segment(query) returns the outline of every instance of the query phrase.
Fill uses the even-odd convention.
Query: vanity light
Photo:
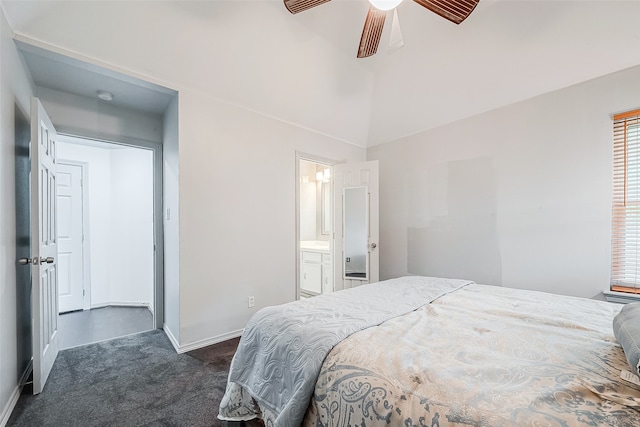
[[[402,1],[403,0],[369,0],[370,4],[374,7],[379,10],[386,11],[393,9],[399,5]]]
[[[331,174],[330,170],[331,169],[327,168],[323,170],[325,171],[318,171],[316,174],[316,181],[318,182],[322,182],[326,183],[330,182]]]
[[[323,173],[323,181],[326,182],[330,182],[331,174],[330,169],[328,168],[326,168]]]

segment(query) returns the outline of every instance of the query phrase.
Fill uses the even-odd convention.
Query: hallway
[[[153,329],[153,315],[147,307],[133,307],[110,306],[84,311],[76,311],[59,315],[60,350],[79,346],[146,331]]]

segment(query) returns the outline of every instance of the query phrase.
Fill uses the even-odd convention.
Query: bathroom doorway
[[[298,154],[297,159],[297,248],[298,264],[297,285],[297,299],[307,298],[333,291],[334,261],[333,246],[333,185],[332,175],[334,162],[306,155]]]

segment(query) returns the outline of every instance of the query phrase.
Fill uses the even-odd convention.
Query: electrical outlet
[[[254,298],[254,296],[249,296],[248,299],[248,308],[250,308],[254,307],[255,303]]]

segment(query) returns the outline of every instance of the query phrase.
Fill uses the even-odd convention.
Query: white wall
[[[235,2],[215,2],[208,5],[194,3],[179,9],[169,2],[155,2],[152,15],[147,6],[132,2],[61,2],[56,4],[56,25],[38,19],[20,24],[17,30],[24,37],[38,39],[41,46],[55,46],[56,51],[131,74],[179,91],[179,287],[179,345],[185,348],[217,341],[239,333],[253,313],[261,307],[294,300],[296,287],[295,196],[295,154],[297,150],[317,156],[344,161],[363,161],[366,154],[363,148],[221,101],[217,96],[229,96],[230,102],[255,105],[278,116],[282,106],[305,102],[308,107],[294,112],[305,116],[286,116],[287,120],[319,128],[325,127],[319,122],[343,123],[334,117],[348,117],[367,126],[367,108],[372,81],[349,56],[342,57],[320,40],[312,40],[318,47],[305,58],[298,57],[286,64],[269,57],[254,64],[252,60],[266,55],[264,51],[248,53],[257,47],[250,39],[232,40],[244,54],[223,58],[202,53],[215,51],[218,43],[228,44],[226,18],[200,14],[202,8],[236,14]],[[336,86],[332,79],[311,84],[303,78],[307,67],[328,67],[326,60],[339,61],[340,69],[355,76],[350,87]],[[265,23],[264,16],[274,17],[268,26],[273,29],[273,22],[291,23],[287,12],[278,3],[254,2],[251,8],[242,8],[256,22]],[[225,86],[225,75],[258,66],[263,71],[261,80],[235,80],[239,85]],[[298,90],[269,86],[268,75],[288,70]],[[326,95],[337,91],[342,95],[340,105],[333,105],[329,114]],[[363,141],[366,133],[351,134],[345,130],[339,132],[346,140]],[[248,310],[246,300],[249,295],[255,296],[255,307]],[[283,35],[283,43],[299,43]]]
[[[338,138],[364,145],[367,136],[374,75],[365,64],[353,60],[361,29],[353,28],[351,18],[360,19],[366,15],[367,2],[333,2],[322,7],[338,9],[344,17],[338,24],[332,14],[323,13],[299,14],[294,20],[281,1],[199,1],[191,2],[157,1],[150,2],[128,1],[107,2],[61,1],[38,5],[39,14],[32,15],[33,19],[16,19],[16,31],[81,55],[116,66],[119,70],[154,77],[153,82],[167,87],[178,86],[217,96],[237,105],[244,105],[311,129],[319,129]],[[336,32],[334,41],[318,36],[318,31],[340,25],[353,30],[354,43],[346,45]],[[21,9],[21,5],[9,4],[9,10]],[[48,19],[56,15],[55,25]]]
[[[380,160],[381,235],[380,240],[381,278],[387,278],[409,273],[473,279],[478,282],[588,297],[594,296],[609,288],[612,166],[612,114],[640,107],[640,67],[636,67],[460,121],[368,150],[368,158]]]
[[[278,304],[295,299],[296,279],[296,250],[295,209],[296,151],[344,161],[359,161],[364,159],[364,149],[226,104],[199,92],[180,90],[180,341],[183,345],[224,338],[229,332],[238,333],[255,311],[264,306]],[[255,296],[255,308],[247,309],[247,296]]]
[[[178,97],[176,96],[166,110],[163,121],[163,206],[164,240],[164,328],[176,343],[179,342],[180,310],[180,286],[179,277],[180,263],[179,212],[179,128]]]
[[[76,140],[72,138],[61,137],[58,147],[58,159],[86,162],[88,171],[89,203],[89,231],[91,274],[91,307],[99,307],[109,305],[147,305],[153,308],[153,263],[152,204],[153,200],[152,185],[152,153],[148,150],[125,148],[111,149],[66,142]]]
[[[18,381],[23,369],[22,361],[18,359],[19,351],[18,342],[25,337],[18,336],[19,331],[24,335],[30,336],[30,324],[18,324],[19,319],[16,301],[16,250],[15,181],[14,177],[15,151],[15,133],[14,124],[16,107],[26,117],[30,117],[30,97],[33,93],[33,86],[13,44],[11,31],[4,15],[4,11],[0,6],[0,344],[0,425],[5,421],[18,397]]]
[[[111,249],[110,265],[111,271],[109,305],[147,305],[153,310],[154,279],[153,198],[153,154],[151,150],[135,148],[119,148],[111,151],[111,198],[110,227]]]

